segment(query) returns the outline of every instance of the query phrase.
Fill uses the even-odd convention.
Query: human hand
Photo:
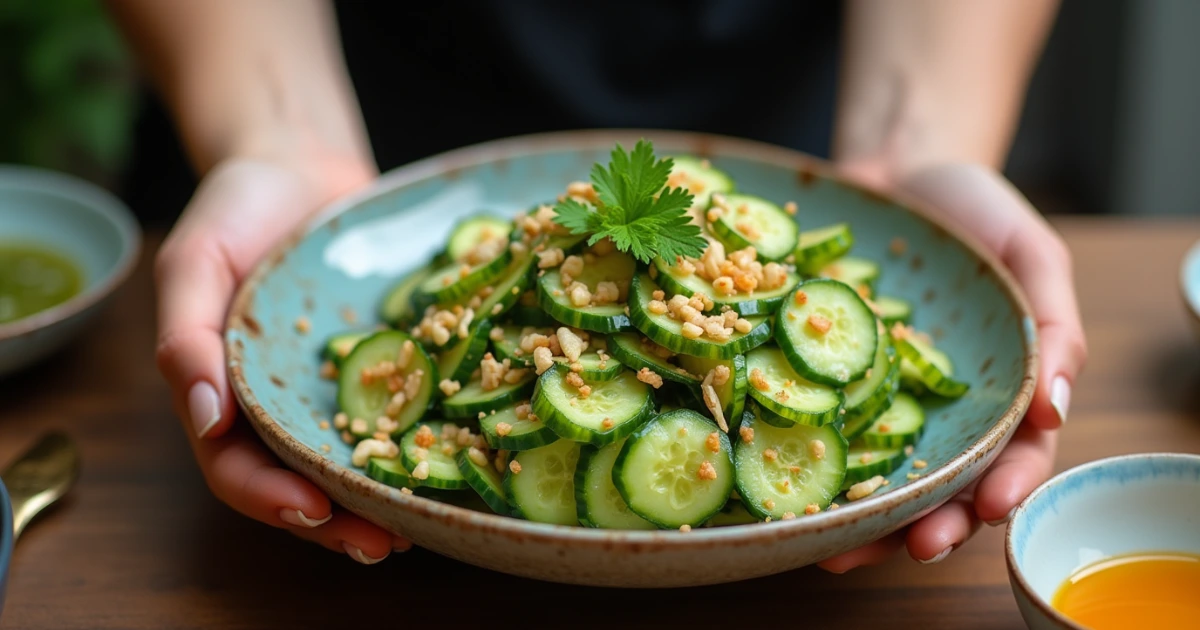
[[[897,182],[890,181],[879,166],[863,162],[844,165],[843,171],[851,178],[874,187],[897,188],[930,204],[945,220],[966,230],[1000,258],[1024,289],[1037,321],[1040,364],[1037,386],[1030,406],[1014,437],[984,474],[962,493],[904,529],[865,546],[818,563],[824,569],[840,574],[856,567],[881,563],[904,545],[913,559],[926,563],[939,562],[964,543],[984,523],[997,526],[1007,522],[1016,506],[1052,473],[1057,440],[1056,431],[1067,418],[1072,384],[1086,361],[1086,345],[1075,297],[1070,253],[1059,236],[1016,189],[994,170],[971,164],[947,164],[919,170]]]
[[[182,418],[195,455],[211,491],[224,502],[245,515],[352,557],[365,565],[380,561],[394,550],[407,550],[412,544],[350,513],[334,508],[327,497],[312,483],[281,465],[244,422],[235,422],[239,410],[227,380],[222,332],[228,306],[240,282],[265,252],[330,199],[369,183],[376,174],[373,166],[360,160],[305,160],[294,157],[279,159],[232,159],[219,164],[209,171],[183,215],[160,250],[156,263],[159,325],[157,355],[159,369],[171,387],[175,411]]]

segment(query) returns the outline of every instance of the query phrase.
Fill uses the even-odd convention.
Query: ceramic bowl
[[[1006,554],[1012,589],[1025,621],[1032,630],[1086,630],[1051,608],[1050,601],[1060,585],[1078,569],[1114,555],[1142,552],[1168,551],[1200,554],[1200,455],[1158,453],[1130,455],[1094,461],[1059,474],[1034,491],[1017,509],[1007,529]]]
[[[4,484],[0,480],[0,613],[3,610],[6,596],[8,575],[14,543],[14,523],[9,494]]]
[[[1185,254],[1181,266],[1180,273],[1181,293],[1185,307],[1196,334],[1200,337],[1200,242],[1196,242]]]
[[[54,307],[21,319],[0,325],[0,377],[44,358],[67,344],[80,332],[132,270],[140,250],[140,230],[132,215],[120,201],[99,187],[64,174],[21,166],[0,166],[0,242],[25,243],[46,247],[70,258],[83,273],[83,289],[72,298]]]
[[[244,283],[231,309],[226,336],[231,383],[256,432],[286,464],[303,474],[348,509],[435,552],[498,571],[560,582],[629,587],[661,587],[719,583],[781,572],[812,563],[891,533],[951,498],[988,466],[1009,438],[1032,396],[1036,367],[1033,319],[1010,277],[980,248],[917,208],[836,180],[816,159],[770,145],[707,135],[650,131],[586,131],[529,136],[490,143],[439,155],[384,175],[372,189],[329,208],[304,231],[269,255]],[[382,295],[397,276],[421,263],[442,244],[455,220],[481,209],[513,213],[554,197],[571,181],[585,179],[593,162],[606,160],[616,140],[630,148],[640,136],[654,140],[657,152],[701,154],[732,175],[740,188],[779,201],[796,200],[802,223],[811,227],[847,220],[855,231],[855,252],[886,263],[879,290],[916,303],[915,324],[938,337],[972,387],[964,399],[932,409],[916,455],[930,464],[917,481],[907,482],[908,464],[891,474],[890,485],[868,498],[822,514],[774,523],[679,532],[610,531],[540,524],[482,513],[402,493],[375,482],[349,467],[351,448],[317,424],[335,413],[335,385],[318,378],[318,351],[326,335],[348,328],[347,311],[357,313],[358,326],[371,323]],[[888,253],[894,236],[909,243],[904,256]],[[311,320],[312,332],[299,335],[294,322],[302,315]]]

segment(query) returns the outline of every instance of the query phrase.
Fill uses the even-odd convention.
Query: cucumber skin
[[[516,504],[516,498],[513,491],[512,486],[514,476],[509,468],[503,478],[503,486],[509,501],[509,510],[508,514],[513,517],[534,522],[542,522],[529,519],[522,508]],[[510,456],[510,462],[519,456],[519,452]],[[574,485],[574,472],[572,472],[571,477],[572,486]],[[580,449],[581,445],[577,443],[573,443],[576,449]],[[574,488],[572,487],[572,496],[574,496]],[[577,524],[577,521],[571,525]],[[578,460],[576,458],[576,466]]]
[[[767,317],[742,337],[724,344],[687,339],[663,328],[653,321],[652,316],[646,312],[638,297],[640,284],[649,285],[651,293],[657,286],[645,273],[637,273],[634,278],[630,291],[630,318],[636,328],[653,341],[675,352],[703,358],[718,359],[730,359],[739,354],[743,354],[768,341],[771,336],[771,320]]]
[[[776,314],[790,292],[801,282],[801,277],[795,273],[789,272],[789,276],[792,280],[788,291],[781,295],[768,298],[752,298],[735,302],[731,301],[720,300],[711,296],[715,305],[713,311],[719,311],[721,306],[727,305],[735,312],[743,316],[768,316]],[[663,268],[668,264],[659,257],[652,263],[658,274],[653,278],[667,293],[676,294],[682,294],[691,297],[695,292],[677,280]]]
[[[643,367],[662,376],[664,380],[680,384],[693,389],[698,389],[700,381],[680,373],[673,369],[668,369],[644,358],[640,347],[629,348],[632,346],[640,346],[638,338],[641,333],[625,333],[610,337],[608,353],[624,365],[635,371],[639,371]]]
[[[811,231],[833,228],[843,228],[835,231],[833,239],[824,241],[802,248],[800,241],[806,232],[801,232],[797,244],[795,255],[797,271],[803,274],[810,276],[817,274],[821,269],[845,255],[852,249],[854,242],[853,232],[846,223],[838,223]]]
[[[537,280],[537,293],[539,304],[555,321],[567,326],[604,334],[612,334],[622,332],[632,328],[629,316],[623,313],[616,315],[601,315],[583,312],[578,308],[561,304],[555,301],[552,292],[555,288],[547,288],[551,283],[550,279],[559,278],[557,272],[546,274]]]
[[[864,413],[847,412],[845,416],[845,423],[843,433],[847,440],[853,440],[861,436],[888,408],[894,400],[900,389],[899,366],[899,358],[893,364],[895,368],[895,373],[889,375],[889,380],[885,382],[882,390],[883,396],[874,407],[866,407],[866,401],[863,406]],[[875,399],[874,395],[868,400]]]
[[[421,420],[432,406],[436,398],[436,383],[440,380],[436,365],[421,344],[405,332],[392,330],[386,330],[375,333],[359,342],[354,351],[344,359],[343,364],[350,361],[356,352],[367,347],[368,342],[378,337],[385,336],[394,336],[402,341],[409,340],[414,342],[414,355],[410,367],[419,361],[423,361],[425,366],[425,382],[429,387],[428,394],[423,402],[417,403],[416,407],[420,409],[420,413],[408,418],[406,413],[408,409],[414,406],[411,400],[401,413],[407,420],[398,423],[397,429],[390,434],[394,436],[402,434]],[[345,410],[347,406],[343,397],[349,395],[342,383],[342,374],[339,374],[337,397],[339,410]],[[362,418],[368,422],[368,432],[360,437],[366,437],[374,434],[376,417]]]
[[[726,196],[754,199],[772,207],[793,226],[792,242],[790,246],[772,256],[763,252],[761,246],[752,242],[735,230],[733,226],[726,223],[724,215],[716,221],[708,224],[714,236],[724,244],[727,249],[732,251],[754,246],[758,255],[758,259],[763,262],[780,262],[788,256],[793,254],[798,243],[799,229],[794,219],[788,215],[775,203],[754,195],[731,193]]]
[[[862,444],[856,444],[847,451],[848,462],[845,480],[842,487],[843,492],[852,485],[869,479],[877,475],[886,476],[895,471],[907,458],[902,449],[895,449],[893,454],[890,458],[874,460],[867,464],[860,464],[857,457],[862,455],[860,450],[858,456],[853,452],[861,448]],[[893,450],[893,449],[876,449],[869,447],[865,450],[875,451],[880,450]]]
[[[417,487],[416,480],[409,475],[403,475],[397,472],[389,470],[377,463],[378,458],[371,458],[368,462],[366,470],[366,475],[377,482],[396,488],[402,488],[406,487],[410,489]]]
[[[574,477],[576,504],[577,513],[580,525],[591,528],[604,528],[604,526],[591,520],[587,506],[587,477],[592,458],[596,456],[603,447],[585,444],[580,446],[580,452]]]
[[[539,395],[543,386],[541,381],[552,371],[548,371],[537,381],[532,398],[532,407],[539,420],[561,438],[601,447],[624,438],[639,429],[653,416],[655,411],[653,390],[649,392],[644,403],[633,419],[617,424],[609,431],[598,432],[575,424],[545,397]],[[559,365],[551,369],[557,371],[566,371],[565,366]]]
[[[482,401],[446,404],[454,398],[454,396],[449,397],[442,400],[442,412],[446,420],[473,419],[481,412],[487,413],[527,399],[534,386],[536,378],[531,372],[518,386],[495,397]],[[507,384],[500,386],[504,389]]]
[[[438,363],[440,379],[448,379],[461,382],[466,382],[486,353],[489,342],[488,335],[492,327],[491,321],[485,319],[476,325],[470,333],[470,337],[466,340],[460,339],[458,343],[470,343],[469,347],[454,370],[447,372],[441,364],[440,357]],[[435,396],[441,394],[440,389],[435,392]],[[451,348],[443,352],[454,350]]]
[[[434,266],[428,265],[411,272],[393,284],[379,304],[378,311],[381,320],[394,327],[401,328],[406,327],[415,322],[420,311],[414,310],[412,302],[412,297],[418,286],[432,273]]]
[[[910,361],[920,374],[922,384],[932,393],[947,398],[958,398],[964,395],[970,388],[969,384],[956,380],[945,374],[921,355],[920,351],[905,339],[896,339],[894,342],[898,353],[901,357]]]
[[[496,514],[507,515],[510,509],[506,495],[497,494],[482,476],[480,472],[476,470],[474,462],[469,460],[468,448],[462,448],[456,454],[455,458],[460,472],[467,483]],[[503,491],[503,485],[501,481],[501,488]]]
[[[799,424],[817,427],[824,426],[835,422],[840,418],[842,409],[842,402],[826,410],[816,413],[808,413],[793,409],[776,401],[769,395],[751,387],[748,394],[761,408],[776,418],[778,422],[767,421],[768,423],[778,427],[784,427]],[[844,401],[844,395],[838,390],[839,401]]]
[[[837,379],[815,369],[797,352],[787,325],[777,325],[775,331],[775,339],[795,371],[801,376],[813,382],[839,388],[864,377],[866,370],[873,366],[874,351],[872,351],[872,360],[859,370],[853,373],[844,381]],[[827,279],[813,279],[802,283],[786,298],[785,304],[780,313],[782,317],[793,303],[795,293],[813,285],[835,283],[846,288],[862,308],[873,320],[878,319],[854,289],[839,281]],[[872,349],[878,342],[878,331],[876,326],[872,326]]]
[[[460,266],[456,263],[451,263],[430,273],[414,290],[411,298],[414,311],[421,314],[429,305],[452,303],[465,299],[487,284],[503,277],[513,262],[511,250],[507,248],[494,259],[475,268],[465,277],[458,277],[451,284],[431,289],[425,286],[431,279],[449,270],[453,271]]]
[[[459,479],[436,478],[431,476],[424,480],[413,478],[413,483],[419,486],[443,490],[463,490],[469,487],[465,479],[459,474]],[[405,469],[411,471],[421,462],[409,456],[406,446],[406,441],[403,437],[399,443],[400,451],[400,460]],[[444,423],[440,421],[421,422],[411,427],[415,431],[421,424],[428,424],[435,435],[440,435],[441,427]],[[441,441],[439,436],[438,441]]]
[[[500,449],[512,451],[528,450],[549,444],[559,439],[558,435],[543,423],[542,428],[536,431],[516,435],[500,436],[481,427],[481,431],[490,447],[494,449]]]

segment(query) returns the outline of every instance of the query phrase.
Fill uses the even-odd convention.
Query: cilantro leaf
[[[570,230],[572,234],[580,235],[598,231],[602,228],[602,217],[585,205],[568,198],[554,207],[556,216],[555,222]]]

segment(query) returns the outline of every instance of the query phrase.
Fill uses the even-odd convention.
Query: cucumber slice
[[[698,387],[701,380],[684,368],[672,364],[654,352],[651,347],[646,345],[647,339],[638,333],[623,333],[609,337],[609,351],[623,364],[636,372],[645,368],[662,376],[664,380],[681,384],[691,388]]]
[[[738,250],[753,245],[760,259],[768,261],[779,261],[794,253],[798,239],[798,228],[795,220],[776,204],[756,196],[737,194],[723,195],[724,203],[719,202],[717,198],[712,199],[712,208],[724,207],[719,217],[709,225],[714,236],[730,250]]]
[[[628,329],[630,325],[625,304],[612,304],[578,307],[573,305],[562,282],[560,270],[554,269],[548,271],[538,280],[537,287],[539,302],[543,309],[556,320],[570,326],[599,333],[613,333]],[[594,293],[599,282],[606,281],[614,282],[620,287],[628,287],[636,267],[634,259],[624,254],[617,252],[600,258],[585,267],[582,274],[575,280],[584,284]]]
[[[734,470],[728,437],[718,429],[712,421],[692,410],[675,410],[658,416],[635,433],[626,441],[614,465],[613,480],[620,494],[634,513],[662,528],[696,527],[707,521],[724,506],[734,487]],[[717,438],[717,452],[708,448],[709,439],[714,433]],[[702,471],[709,473],[702,478]]]
[[[483,299],[477,312],[479,317],[486,318],[497,318],[514,307],[521,298],[522,294],[531,285],[532,271],[537,257],[530,254],[523,257],[514,259],[498,281],[494,284],[492,293]]]
[[[807,275],[814,275],[834,261],[846,255],[852,247],[854,242],[852,231],[847,223],[840,223],[808,231],[802,231],[799,235],[795,256],[798,271]]]
[[[761,315],[770,315],[777,312],[785,297],[794,289],[801,279],[799,275],[789,271],[787,275],[788,279],[781,287],[767,291],[756,291],[750,294],[738,294],[730,296],[718,295],[711,284],[694,273],[686,274],[680,269],[661,258],[656,258],[653,263],[657,271],[656,282],[668,293],[684,295],[690,297],[698,292],[708,296],[713,300],[714,311],[718,311],[727,306],[732,310],[743,316]]]
[[[493,411],[497,411],[519,401],[527,399],[534,385],[536,376],[531,369],[526,376],[514,383],[503,382],[493,390],[485,391],[480,380],[473,380],[463,386],[458,392],[442,401],[442,411],[445,417],[450,419],[469,418],[476,418],[479,413],[489,414]]]
[[[704,527],[721,527],[741,525],[759,523],[759,519],[749,512],[740,500],[736,499],[730,499],[722,509],[705,523]]]
[[[509,359],[514,366],[533,367],[534,363],[531,354],[520,350],[520,341],[526,336],[532,334],[541,334],[547,336],[555,334],[555,329],[551,327],[543,327],[523,326],[508,324],[501,324],[502,333],[499,338],[492,341],[494,353],[498,360]]]
[[[749,388],[749,395],[763,407],[780,417],[794,423],[822,426],[838,420],[844,400],[843,394],[838,390],[827,385],[812,382],[802,377],[793,370],[783,351],[774,347],[761,347],[749,353],[746,360],[748,373],[755,382],[760,373],[768,388],[763,391],[753,384]]]
[[[500,360],[509,359],[515,367],[534,367],[532,355],[520,350],[520,340],[527,335],[536,333],[548,336],[556,334],[555,329],[547,327],[540,328],[530,327],[511,327],[502,328],[503,332],[500,338],[493,341],[496,358]],[[579,373],[583,378],[601,381],[616,378],[624,370],[621,362],[606,352],[606,357],[602,358],[596,351],[589,350],[580,356],[578,362],[582,369]],[[605,338],[593,334],[588,347],[599,349],[607,347]],[[570,364],[565,357],[554,357],[554,361],[566,365]]]
[[[451,303],[468,298],[485,285],[503,275],[511,262],[512,256],[510,250],[506,248],[502,253],[492,260],[472,267],[457,263],[451,263],[435,270],[417,286],[413,294],[413,306],[418,311],[423,311],[428,305]]]
[[[580,524],[588,527],[612,529],[637,530],[656,529],[656,526],[633,513],[620,495],[612,480],[614,463],[624,444],[624,439],[600,447],[585,445],[581,447],[574,480],[577,514]]]
[[[607,381],[583,381],[592,391],[586,398],[581,397],[578,390],[565,381],[569,372],[563,365],[542,373],[538,380],[532,403],[534,412],[542,422],[563,438],[601,446],[623,438],[637,429],[652,415],[654,408],[650,386],[638,380],[634,373],[626,370],[615,379]]]
[[[509,312],[508,316],[515,325],[522,326],[549,327],[559,324],[543,310],[539,304],[536,291],[530,290],[520,294],[519,299]]]
[[[366,469],[366,473],[368,477],[386,485],[398,488],[414,488],[418,485],[399,459],[390,459],[375,457],[369,459]]]
[[[747,317],[754,327],[747,333],[735,332],[726,342],[717,342],[704,337],[689,339],[682,334],[682,323],[666,314],[652,314],[647,309],[653,294],[659,287],[646,273],[639,273],[634,278],[630,298],[630,319],[639,330],[653,341],[675,352],[700,357],[720,359],[729,359],[739,354],[743,354],[767,341],[771,335],[771,322],[765,317]]]
[[[869,448],[900,448],[917,442],[924,431],[925,416],[924,411],[918,401],[907,393],[899,393],[889,408],[862,434],[862,442]]]
[[[495,216],[483,214],[461,220],[454,226],[449,237],[446,252],[449,259],[455,262],[462,262],[464,258],[481,243],[488,240],[502,239],[507,243],[509,236],[513,229],[513,221]]]
[[[331,362],[340,368],[346,357],[350,354],[360,341],[372,335],[372,331],[354,331],[334,334],[328,338],[322,350],[322,358]]]
[[[821,270],[819,276],[840,281],[856,289],[864,285],[873,291],[874,285],[880,274],[880,268],[878,264],[866,259],[849,256],[845,256]]]
[[[844,390],[846,398],[845,406],[846,410],[843,435],[852,440],[857,437],[871,425],[892,403],[898,389],[900,368],[900,360],[896,357],[888,335],[880,332],[874,362],[865,377],[846,386]]]
[[[462,448],[455,456],[455,460],[461,474],[469,486],[476,491],[491,510],[498,514],[507,514],[509,510],[507,496],[502,477],[491,464],[481,465],[472,460],[469,455],[469,448]]]
[[[471,375],[478,366],[487,350],[489,339],[488,335],[492,327],[491,321],[483,320],[471,330],[468,337],[460,339],[451,347],[437,354],[438,375],[443,379],[448,379],[465,383],[470,379]]]
[[[722,364],[730,370],[730,377],[724,384],[714,387],[722,407],[724,417],[732,429],[743,412],[748,391],[748,373],[746,355],[737,355],[731,359],[720,360],[695,357],[680,354],[678,358],[681,367],[703,379],[710,371]],[[702,392],[699,392],[698,400],[702,408],[704,408]]]
[[[903,359],[912,366],[908,376],[913,377],[932,393],[949,398],[957,398],[962,396],[970,389],[967,383],[953,379],[953,365],[948,356],[933,346],[912,336],[893,340],[897,351]]]
[[[537,522],[565,525],[579,525],[575,500],[574,477],[581,446],[572,440],[561,439],[548,445],[517,453],[512,461],[516,462],[519,472],[514,474],[512,464],[504,478],[504,487],[507,493],[513,516]]]
[[[860,440],[851,444],[846,456],[847,463],[846,476],[841,489],[846,490],[852,485],[871,478],[877,475],[886,476],[892,473],[907,457],[902,449],[874,449],[865,445]]]
[[[427,421],[419,423],[403,435],[399,443],[402,465],[407,471],[422,472],[416,469],[421,463],[426,463],[428,468],[426,479],[413,478],[418,485],[448,490],[461,490],[469,487],[458,468],[454,457],[460,448],[455,441],[450,440],[442,441],[443,426],[449,423],[441,421]],[[417,446],[417,437],[423,426],[428,426],[432,433],[433,443],[426,447]]]
[[[734,462],[736,467],[737,491],[748,511],[760,518],[780,519],[787,513],[798,516],[804,514],[811,503],[824,511],[840,491],[847,472],[847,443],[834,426],[815,427],[799,424],[786,428],[776,427],[749,416],[743,419],[743,426],[754,430],[751,442],[738,439],[734,448]]]
[[[910,303],[902,299],[886,296],[879,296],[873,299],[876,308],[876,312],[885,325],[889,328],[896,323],[909,324],[912,316],[912,307]]]
[[[554,442],[559,438],[553,431],[534,414],[523,418],[518,418],[516,408],[522,404],[529,404],[527,400],[488,414],[479,420],[480,429],[491,448],[515,451],[532,449]],[[509,428],[503,436],[497,428],[502,423],[507,424]]]
[[[853,288],[838,281],[818,279],[802,283],[784,305],[778,320],[776,338],[792,366],[800,375],[812,381],[839,387],[860,379],[874,362],[878,333],[875,315]],[[830,325],[824,333],[815,328],[809,317]],[[797,294],[804,293],[798,305]]]
[[[691,156],[681,155],[671,157],[673,163],[667,186],[671,188],[682,187],[693,195],[693,206],[707,207],[712,193],[732,193],[734,189],[734,182],[727,174],[720,170],[712,167],[708,161]]]
[[[405,327],[415,322],[419,317],[419,311],[414,309],[412,297],[418,285],[422,282],[432,273],[433,267],[427,266],[416,270],[403,277],[388,291],[379,307],[380,318],[388,324],[394,327]]]
[[[362,374],[365,369],[374,367],[384,362],[394,362],[399,356],[406,341],[414,341],[408,334],[398,331],[380,331],[361,341],[344,361],[338,377],[338,407],[352,419],[363,419],[366,424],[366,431],[355,434],[362,438],[376,433],[376,420],[383,416],[395,392],[389,390],[388,378],[377,379],[369,384],[364,384]],[[393,435],[403,432],[424,415],[432,400],[438,378],[437,368],[419,343],[414,342],[412,357],[404,374],[411,374],[418,370],[424,373],[417,396],[409,398],[395,418],[398,426]],[[357,423],[351,422],[352,427]]]

